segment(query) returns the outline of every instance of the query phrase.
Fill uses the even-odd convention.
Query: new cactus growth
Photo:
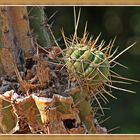
[[[68,71],[69,72],[71,76],[75,76],[75,78],[78,77],[83,84],[88,84],[92,86],[101,84],[107,81],[109,74],[109,66],[110,68],[109,62],[107,59],[107,58],[104,53],[99,50],[98,51],[96,47],[95,49],[95,45],[93,46],[89,46],[89,44],[74,44],[73,46],[66,49],[66,64]],[[72,53],[69,53],[70,52]]]

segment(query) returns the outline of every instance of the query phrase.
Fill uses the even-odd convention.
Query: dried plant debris
[[[51,134],[79,134],[88,133],[87,129],[82,121],[79,116],[80,110],[75,104],[75,102],[71,94],[74,94],[75,90],[77,93],[77,84],[69,81],[68,76],[67,70],[59,59],[50,56],[51,53],[47,54],[46,52],[40,52],[29,58],[25,58],[25,62],[23,65],[25,71],[19,71],[15,64],[15,75],[11,76],[5,76],[1,77],[0,82],[0,91],[1,95],[0,96],[1,106],[1,113],[0,111],[1,120],[0,118],[1,124],[1,133],[9,133],[22,134],[37,133],[44,134],[42,133]],[[9,112],[7,117],[3,117],[6,115],[4,111]],[[7,120],[4,119],[7,118],[10,123],[7,123]]]

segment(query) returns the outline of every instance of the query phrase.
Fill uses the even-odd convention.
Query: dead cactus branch
[[[4,69],[5,70],[7,74],[11,74],[14,72],[13,65],[12,65],[14,60],[20,70],[23,70],[24,57],[29,57],[30,54],[31,56],[31,51],[33,48],[33,39],[27,36],[29,32],[30,34],[29,21],[24,19],[24,16],[28,16],[26,7],[1,7],[1,14],[0,14],[2,21],[2,28],[1,26],[2,34],[2,46],[1,59]],[[13,54],[14,58],[9,57]]]

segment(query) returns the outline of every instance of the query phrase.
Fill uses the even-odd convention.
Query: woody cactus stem
[[[3,38],[2,37],[2,22],[0,22],[0,38]],[[0,49],[2,46],[2,40],[0,39]],[[2,17],[0,15],[0,21],[2,21]]]
[[[0,69],[0,74],[1,76],[4,72],[3,65],[2,66],[1,56],[0,58],[0,67],[1,71]],[[2,22],[0,22],[0,38],[2,38]],[[0,39],[0,52],[1,54],[2,46],[2,39]],[[0,15],[0,21],[2,21],[2,17]]]
[[[52,39],[51,37],[49,25],[47,23],[47,17],[45,15],[44,8],[42,7],[28,7],[29,17],[30,22],[30,26],[34,34],[38,44],[43,47],[51,47],[52,45]]]
[[[1,27],[2,35],[2,43],[1,56],[0,54],[2,64],[6,73],[6,74],[10,75],[14,73],[13,65],[13,61],[15,61],[18,67],[18,68],[22,69],[22,65],[25,57],[25,58],[30,56],[31,55],[30,53],[33,48],[33,42],[32,38],[31,38],[27,35],[30,34],[29,22],[28,19],[25,19],[26,16],[28,16],[26,7],[1,7],[0,9],[1,11],[0,16],[2,20],[2,29]]]
[[[33,38],[32,38],[29,36],[30,32],[29,20],[25,17],[29,17],[28,16],[27,8],[25,7],[8,7],[8,12],[9,10],[8,17],[11,16],[11,23],[10,23],[12,26],[14,31],[15,37],[17,41],[18,47],[20,47],[23,52],[23,56],[26,57],[27,57],[31,56],[31,50],[33,47]]]

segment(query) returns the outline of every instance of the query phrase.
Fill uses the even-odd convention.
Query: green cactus
[[[85,126],[88,132],[89,133],[94,134],[92,133],[96,133],[96,130],[93,123],[94,114],[92,108],[90,101],[91,100],[86,99],[88,94],[87,91],[88,90],[84,90],[80,92],[77,92],[73,95],[72,96],[74,100],[75,104],[77,104],[76,107],[77,107],[79,111],[79,116],[81,121],[81,123],[82,121]]]
[[[106,82],[109,75],[109,63],[104,53],[94,48],[90,48],[90,46],[81,44],[75,45],[77,44],[73,45],[73,46],[66,49],[66,65],[69,73],[78,77],[81,81],[85,81],[89,84],[95,85]]]
[[[36,40],[37,39],[39,45],[43,47],[51,47],[52,45],[52,40],[51,33],[49,33],[49,29],[44,26],[48,26],[46,22],[46,18],[45,14],[44,9],[43,7],[28,7],[29,14],[30,26],[33,31],[33,32],[36,36]]]

